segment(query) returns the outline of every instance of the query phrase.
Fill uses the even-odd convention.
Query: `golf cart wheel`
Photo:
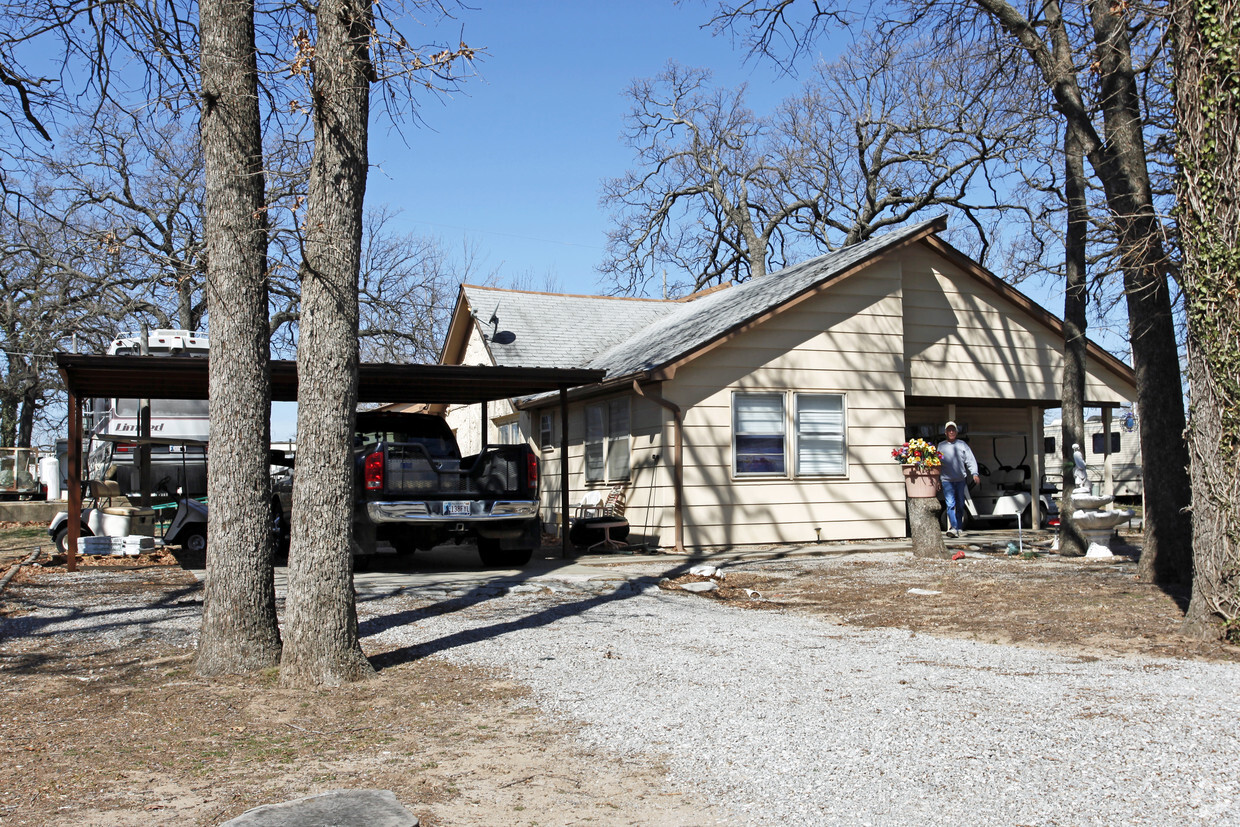
[[[66,525],[58,529],[54,536],[54,543],[59,554],[63,555],[67,555],[67,546],[68,526]],[[94,535],[88,528],[82,527],[79,533],[79,537],[89,537]]]
[[[501,548],[498,540],[479,538],[478,547],[481,560],[484,567],[491,568],[518,568],[524,566],[532,559],[533,549],[515,549],[505,550]]]
[[[196,554],[201,553],[205,553],[207,545],[207,536],[205,531],[196,530],[186,534],[182,541],[182,546],[185,551],[191,552]]]

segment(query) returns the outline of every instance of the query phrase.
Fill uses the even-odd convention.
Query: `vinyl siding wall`
[[[1062,335],[1037,321],[1017,306],[927,248],[917,245],[902,253],[903,273],[905,351],[910,396],[1042,401],[1053,407],[1058,405],[1062,367]],[[1091,405],[1116,404],[1135,399],[1135,388],[1090,358],[1087,367],[1086,397]]]
[[[681,368],[664,387],[664,395],[685,410],[684,489],[685,544],[704,547],[904,536],[904,494],[899,469],[890,459],[891,446],[903,436],[904,376],[899,261],[887,261],[779,314],[756,329],[740,335]],[[845,407],[847,472],[844,476],[799,478],[738,476],[733,472],[733,393],[738,392],[783,392],[789,414],[796,402],[790,392],[843,394]],[[789,471],[793,470],[793,442],[788,438],[785,456]],[[670,489],[662,500],[671,504]]]
[[[615,483],[610,481],[587,483],[585,479],[584,441],[586,408],[620,398],[629,400],[630,432],[630,474],[625,486],[631,543],[672,544],[671,431],[670,418],[660,406],[633,393],[621,393],[569,405],[569,447],[568,451],[569,491],[567,502],[571,518],[587,492],[597,492],[605,496]],[[550,413],[554,421],[554,447],[540,451],[542,516],[547,532],[558,534],[564,501],[561,493],[560,415],[558,405],[523,414],[523,423],[528,419],[533,425],[533,444],[537,447],[539,417],[543,413]]]

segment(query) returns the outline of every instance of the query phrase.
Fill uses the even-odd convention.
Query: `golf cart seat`
[[[113,505],[113,498],[121,497],[119,482],[112,480],[89,480],[90,493],[95,505],[101,513],[107,515],[134,518],[155,518],[155,509],[137,507],[130,505]],[[108,500],[106,506],[100,502],[104,499]]]

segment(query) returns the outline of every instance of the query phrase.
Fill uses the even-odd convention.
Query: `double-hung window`
[[[585,478],[587,482],[614,482],[628,479],[630,472],[630,429],[629,400],[621,398],[600,404],[587,406],[585,410],[586,423],[585,446]]]
[[[797,451],[796,476],[842,476],[846,474],[845,429],[843,396],[838,394],[809,394],[799,393],[794,395],[796,400],[796,437]]]
[[[541,412],[539,419],[539,447],[544,450],[551,450],[554,446],[554,420],[552,414],[547,412]]]
[[[784,475],[786,471],[786,418],[784,406],[785,398],[783,394],[755,394],[746,393],[733,396],[734,470],[737,475]]]
[[[497,423],[498,439],[498,444],[518,444],[522,441],[519,428],[519,419],[514,419],[510,421],[502,423]]]
[[[838,394],[794,393],[773,392],[769,393],[734,393],[733,398],[733,471],[736,476],[796,477],[843,476],[847,474],[847,452],[844,395]]]

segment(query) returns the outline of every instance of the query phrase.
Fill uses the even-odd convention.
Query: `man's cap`
[[[944,432],[950,429],[953,429],[959,432],[959,429],[957,425],[954,421],[948,421],[944,427]]]

